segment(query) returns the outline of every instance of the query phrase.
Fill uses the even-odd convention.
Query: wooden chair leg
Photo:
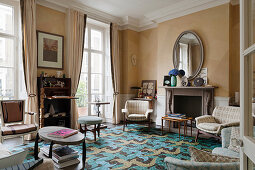
[[[198,128],[196,138],[195,137],[195,142],[197,142],[199,135],[200,132]]]
[[[101,124],[99,122],[98,127],[98,137],[100,137],[100,126]]]
[[[151,121],[149,121],[148,126],[148,131],[150,131],[151,127]]]
[[[85,123],[85,128],[84,133],[86,138],[87,126]]]
[[[125,126],[127,126],[126,123],[126,121],[124,117],[123,129],[124,132],[125,130]]]
[[[96,141],[96,132],[97,130],[96,125],[95,123],[93,131],[94,135],[94,141]]]

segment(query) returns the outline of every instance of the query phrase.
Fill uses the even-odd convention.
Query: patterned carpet
[[[188,148],[189,146],[193,146],[197,148],[207,150],[209,151],[216,147],[222,146],[213,139],[205,139],[201,138],[198,143],[194,143],[194,137],[188,137],[179,139],[178,134],[172,133],[167,133],[163,136],[161,136],[161,130],[153,128],[149,133],[146,127],[138,125],[129,125],[125,132],[122,131],[122,126],[117,126],[112,128],[108,128],[101,131],[101,136],[96,142],[92,141],[93,137],[91,133],[87,133],[88,140],[86,140],[87,145],[87,150],[86,169],[149,169],[165,169],[165,164],[163,161],[166,156],[173,157],[184,160],[189,160],[190,158]],[[33,161],[32,150],[34,144],[31,143],[15,147],[18,148],[31,149],[31,153],[27,156],[26,161]],[[82,146],[69,146],[74,149],[79,151],[81,157]],[[48,145],[41,142],[38,146]]]

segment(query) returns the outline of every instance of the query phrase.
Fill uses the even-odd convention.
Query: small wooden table
[[[39,138],[44,139],[42,140],[51,142],[49,152],[49,158],[52,158],[52,148],[54,144],[67,145],[77,145],[81,143],[83,143],[83,150],[82,157],[83,165],[85,165],[86,157],[86,147],[85,138],[83,134],[79,132],[76,134],[66,138],[62,138],[52,137],[48,136],[48,134],[62,129],[67,129],[66,127],[52,126],[48,126],[40,129],[39,130],[36,136],[34,150],[34,157],[36,161],[38,158],[38,142]]]
[[[192,117],[182,118],[176,118],[165,116],[161,118],[162,123],[161,130],[162,136],[163,134],[163,121],[166,120],[164,121],[169,121],[169,131],[170,133],[170,128],[171,122],[176,122],[178,123],[179,137],[180,139],[180,126],[181,122],[184,122],[184,138],[187,134],[187,121],[190,121],[191,123],[191,130],[190,132],[192,137],[192,125],[193,119]]]

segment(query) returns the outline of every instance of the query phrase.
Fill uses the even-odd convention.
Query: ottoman
[[[86,132],[89,131],[93,132],[94,136],[94,140],[96,141],[96,132],[98,132],[98,138],[100,135],[100,124],[102,123],[103,119],[99,117],[95,116],[83,116],[78,118],[78,123],[80,124],[79,128],[80,126],[80,132],[85,133],[85,137],[86,136]],[[90,125],[94,125],[94,128],[92,129],[88,129],[89,124]],[[85,125],[85,127],[83,130],[82,125]]]

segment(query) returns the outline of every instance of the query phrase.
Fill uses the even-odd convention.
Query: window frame
[[[14,59],[13,67],[7,66],[0,66],[0,68],[4,68],[9,69],[7,68],[13,69],[14,75],[14,88],[13,95],[15,96],[2,96],[0,97],[7,98],[5,97],[12,98],[19,98],[19,87],[20,83],[19,78],[19,68],[20,56],[19,49],[21,49],[19,46],[19,35],[20,31],[19,30],[20,26],[19,17],[20,10],[19,5],[20,5],[18,1],[12,0],[0,0],[0,4],[2,5],[9,6],[13,7],[13,26],[14,26],[13,30],[13,34],[0,32],[0,36],[1,38],[5,38],[12,39],[14,42],[14,47],[13,51]]]

